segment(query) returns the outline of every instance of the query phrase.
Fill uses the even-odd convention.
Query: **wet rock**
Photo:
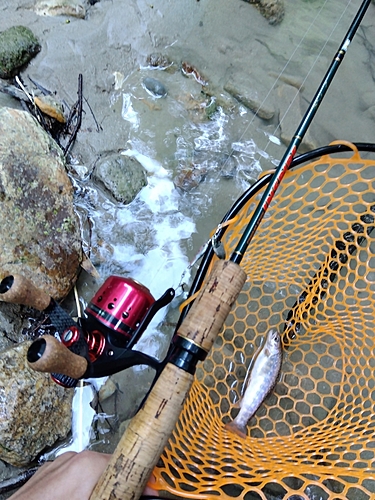
[[[166,97],[167,93],[167,89],[166,88],[159,80],[149,77],[145,77],[142,81],[142,85],[149,94],[156,98],[161,98]]]
[[[210,97],[202,93],[194,96],[190,93],[180,94],[177,98],[178,102],[182,103],[188,113],[190,121],[191,120],[195,123],[206,121],[212,118],[217,109],[216,97]]]
[[[243,0],[247,2],[255,5],[263,16],[268,20],[271,25],[275,25],[280,23],[283,19],[285,14],[285,8],[283,0]]]
[[[56,120],[61,123],[65,123],[66,121],[64,114],[63,108],[62,104],[55,99],[53,95],[41,95],[34,97],[34,102],[37,107],[46,115]]]
[[[273,25],[277,25],[282,21],[284,17],[285,11],[283,0],[261,0],[258,5],[259,10],[262,15],[268,20],[269,24]]]
[[[279,74],[275,72],[269,72],[269,76],[270,76],[276,80],[279,80],[287,84],[295,87],[302,92],[304,90],[303,79],[304,78],[297,77],[292,75],[284,74],[286,73],[280,74]]]
[[[2,230],[2,251],[0,255],[0,279],[9,274],[16,273],[22,274],[47,293],[58,299],[64,297],[72,287],[76,280],[82,256],[79,222],[73,208],[73,188],[65,170],[65,159],[60,149],[29,113],[9,108],[0,108],[0,226]]]
[[[62,15],[66,16],[70,16],[80,18],[85,18],[86,14],[85,2],[80,0],[41,0],[36,3],[35,8],[35,12],[39,15],[58,16]]]
[[[181,190],[186,192],[190,191],[196,187],[205,179],[206,173],[206,169],[203,168],[187,167],[181,170],[175,177],[173,180],[174,185]]]
[[[65,389],[53,382],[49,375],[36,372],[28,368],[26,361],[26,355],[29,341],[0,353],[0,459],[16,466],[23,466],[30,462],[47,446],[54,444],[58,439],[63,438],[68,434],[71,426],[71,405],[73,392]]]
[[[163,70],[169,68],[173,63],[168,57],[158,52],[159,53],[153,53],[148,56],[146,60],[146,64],[151,67],[157,69],[161,69]]]
[[[14,26],[0,33],[0,78],[10,78],[16,74],[25,65],[40,51],[41,47],[37,39],[29,28],[22,26]]]
[[[110,397],[116,392],[117,388],[117,387],[112,378],[108,378],[104,384],[100,388],[98,396],[99,402],[103,402]]]
[[[237,78],[232,78],[224,85],[224,90],[226,91],[245,106],[255,113],[261,118],[267,120],[271,120],[275,114],[275,109],[272,104],[269,104],[269,97],[266,103],[264,102],[266,95],[266,89],[256,82],[252,82],[248,80],[244,81]]]
[[[230,112],[235,108],[236,102],[234,98],[226,92],[223,92],[223,89],[216,87],[211,84],[203,88],[202,91],[206,96],[215,98],[216,106],[222,107],[226,111]]]
[[[208,84],[208,82],[206,78],[202,76],[202,74],[198,71],[196,67],[190,64],[189,62],[183,61],[181,64],[181,71],[183,75],[187,77],[191,77],[195,79],[198,84],[205,86],[209,85]]]
[[[95,180],[102,184],[106,190],[110,192],[117,201],[127,204],[131,202],[142,188],[147,185],[147,178],[146,173],[143,167],[135,158],[126,156],[119,154],[115,154],[101,160],[95,167],[93,174]]]
[[[290,85],[281,85],[278,89],[278,99],[280,110],[280,121],[281,139],[284,144],[289,145],[295,133],[297,125],[302,121],[303,114],[300,103],[300,94],[297,88]],[[316,148],[315,142],[311,136],[310,130],[308,130],[303,141],[299,149],[300,152],[311,150]]]

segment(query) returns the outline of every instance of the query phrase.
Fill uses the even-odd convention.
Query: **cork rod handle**
[[[155,466],[174,428],[193,380],[194,376],[169,362],[155,384],[143,406],[132,420],[120,441],[106,469],[91,495],[90,500],[106,500],[111,499],[136,500],[140,497]],[[201,346],[204,350],[209,351],[240,292],[246,279],[245,273],[238,265],[228,261],[218,261],[214,267],[208,281],[195,301],[177,334],[182,336]]]
[[[0,283],[0,300],[5,302],[25,305],[41,311],[45,309],[49,306],[51,300],[50,296],[37,288],[26,278],[18,274],[6,276]]]

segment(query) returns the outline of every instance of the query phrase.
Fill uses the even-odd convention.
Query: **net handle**
[[[135,500],[140,497],[155,466],[175,426],[185,400],[194,378],[193,371],[188,371],[178,366],[180,358],[175,356],[167,364],[151,391],[143,406],[132,420],[120,441],[106,469],[92,493],[90,500],[106,500],[110,499]],[[177,333],[177,337],[207,353],[211,348],[246,280],[246,273],[236,264],[229,261],[217,261],[209,279],[197,298]]]

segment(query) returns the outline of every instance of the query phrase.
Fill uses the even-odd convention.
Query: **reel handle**
[[[25,305],[41,311],[47,308],[51,301],[51,297],[36,287],[26,278],[18,274],[14,274],[6,277],[0,282],[0,300],[5,302]]]
[[[188,392],[192,384],[194,375],[169,361],[157,380],[143,406],[132,420],[120,441],[106,469],[91,495],[90,500],[107,500],[111,498],[121,498],[121,500],[135,500],[140,497],[155,466],[174,428]],[[246,281],[246,274],[238,265],[230,261],[216,261],[209,279],[189,311],[177,334],[208,352]]]
[[[46,335],[34,341],[30,346],[27,353],[27,357],[28,365],[34,370],[47,373],[57,373],[69,376],[74,379],[78,379],[82,378],[88,367],[88,361],[83,357],[73,353],[64,345],[51,335]]]

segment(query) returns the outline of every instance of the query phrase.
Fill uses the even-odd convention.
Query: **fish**
[[[243,397],[238,404],[240,410],[234,420],[224,425],[228,431],[232,432],[244,438],[247,436],[246,426],[248,422],[256,412],[275,385],[281,369],[282,359],[282,353],[281,338],[279,332],[275,329],[270,329],[266,336],[263,346],[256,352],[245,386],[246,388],[244,392]]]

